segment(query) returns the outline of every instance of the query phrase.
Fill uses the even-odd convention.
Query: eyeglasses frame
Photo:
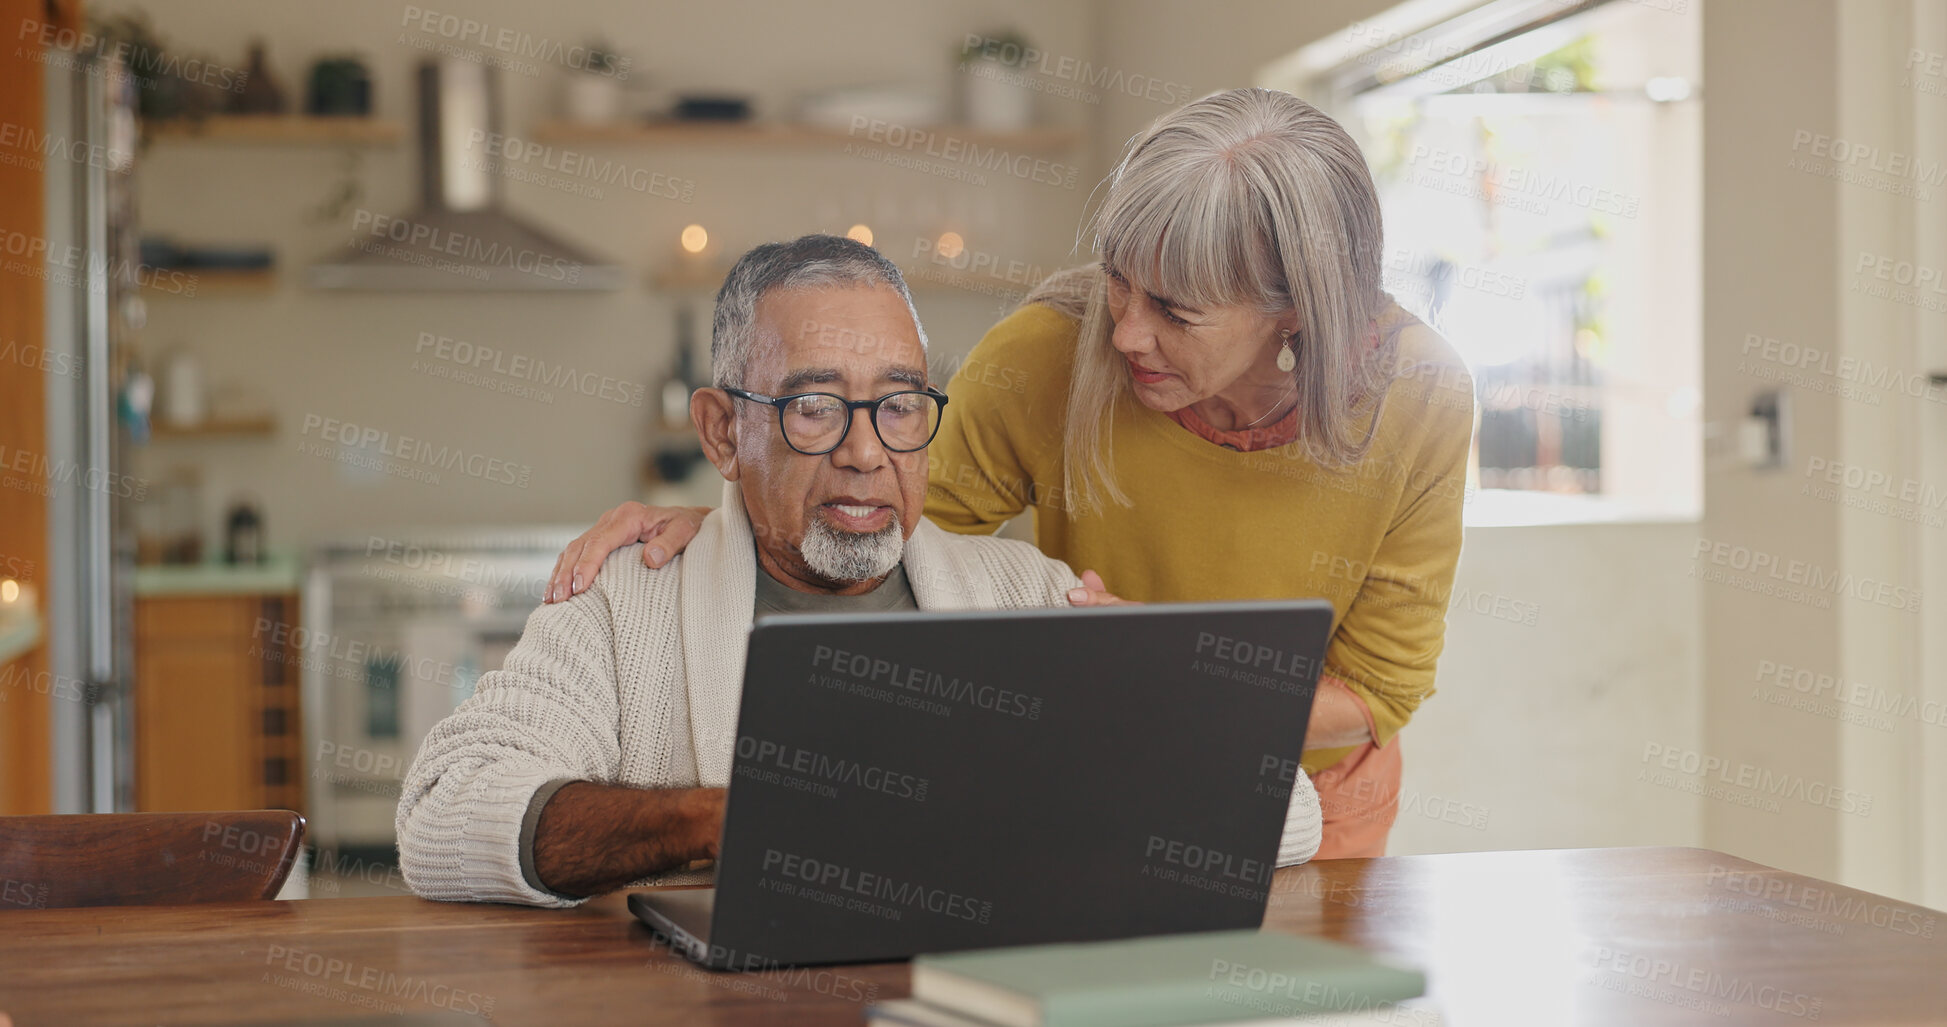
[[[931,385],[921,389],[904,389],[891,392],[871,400],[851,400],[833,393],[812,391],[774,397],[738,388],[720,387],[725,392],[735,397],[771,406],[776,410],[780,434],[793,451],[803,455],[816,456],[827,455],[843,445],[855,420],[855,411],[867,409],[874,433],[887,452],[902,453],[920,452],[930,446],[944,420],[944,410],[949,400],[948,396]],[[846,411],[844,427],[830,448],[810,453],[798,447],[784,428],[785,410],[789,403],[809,396],[825,396],[836,400],[844,405]],[[926,395],[932,398],[939,408],[940,418],[925,442],[911,449],[899,449],[887,442],[878,426],[877,417],[881,404],[892,397],[912,393]]]

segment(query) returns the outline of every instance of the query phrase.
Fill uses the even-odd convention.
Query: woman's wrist
[[[1363,701],[1342,681],[1330,675],[1321,675],[1315,694],[1305,747],[1312,749],[1332,749],[1362,745],[1374,740],[1369,713]]]

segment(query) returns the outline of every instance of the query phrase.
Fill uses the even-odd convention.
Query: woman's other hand
[[[641,553],[645,565],[653,569],[663,565],[692,541],[710,507],[651,507],[635,502],[626,502],[605,513],[593,528],[572,540],[559,557],[544,594],[545,603],[561,602],[584,590],[593,581],[606,557],[618,548],[637,542],[646,543]]]
[[[1072,607],[1087,607],[1129,605],[1141,605],[1133,601],[1123,599],[1109,592],[1099,574],[1092,570],[1086,570],[1081,573],[1082,586],[1068,591],[1068,598]]]

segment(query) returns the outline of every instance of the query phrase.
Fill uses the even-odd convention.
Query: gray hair
[[[1222,91],[1163,115],[1133,139],[1107,182],[1106,197],[1090,222],[1093,248],[1136,287],[1194,306],[1248,305],[1268,315],[1295,309],[1299,328],[1292,341],[1297,357],[1298,446],[1325,467],[1343,467],[1363,458],[1371,443],[1389,377],[1385,363],[1392,341],[1369,345],[1375,321],[1390,303],[1381,286],[1381,210],[1366,162],[1350,135],[1331,118],[1291,94],[1259,87]],[[1115,482],[1107,429],[1118,406],[1134,401],[1128,371],[1110,343],[1112,328],[1099,265],[1053,275],[1025,300],[1046,305],[1081,321],[1064,438],[1066,492],[1082,509],[1129,500]]]
[[[899,267],[872,248],[850,238],[814,233],[788,242],[762,244],[746,252],[731,269],[716,297],[712,329],[712,376],[716,388],[742,388],[755,339],[756,307],[763,297],[776,289],[883,284],[892,287],[906,303],[924,352],[928,340]]]

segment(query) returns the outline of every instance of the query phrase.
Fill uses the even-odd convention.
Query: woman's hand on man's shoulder
[[[595,526],[570,542],[559,556],[543,596],[545,603],[562,602],[585,590],[594,581],[605,559],[618,548],[638,542],[644,543],[641,559],[651,570],[663,566],[691,542],[711,508],[705,507],[651,507],[631,500],[605,512]]]

